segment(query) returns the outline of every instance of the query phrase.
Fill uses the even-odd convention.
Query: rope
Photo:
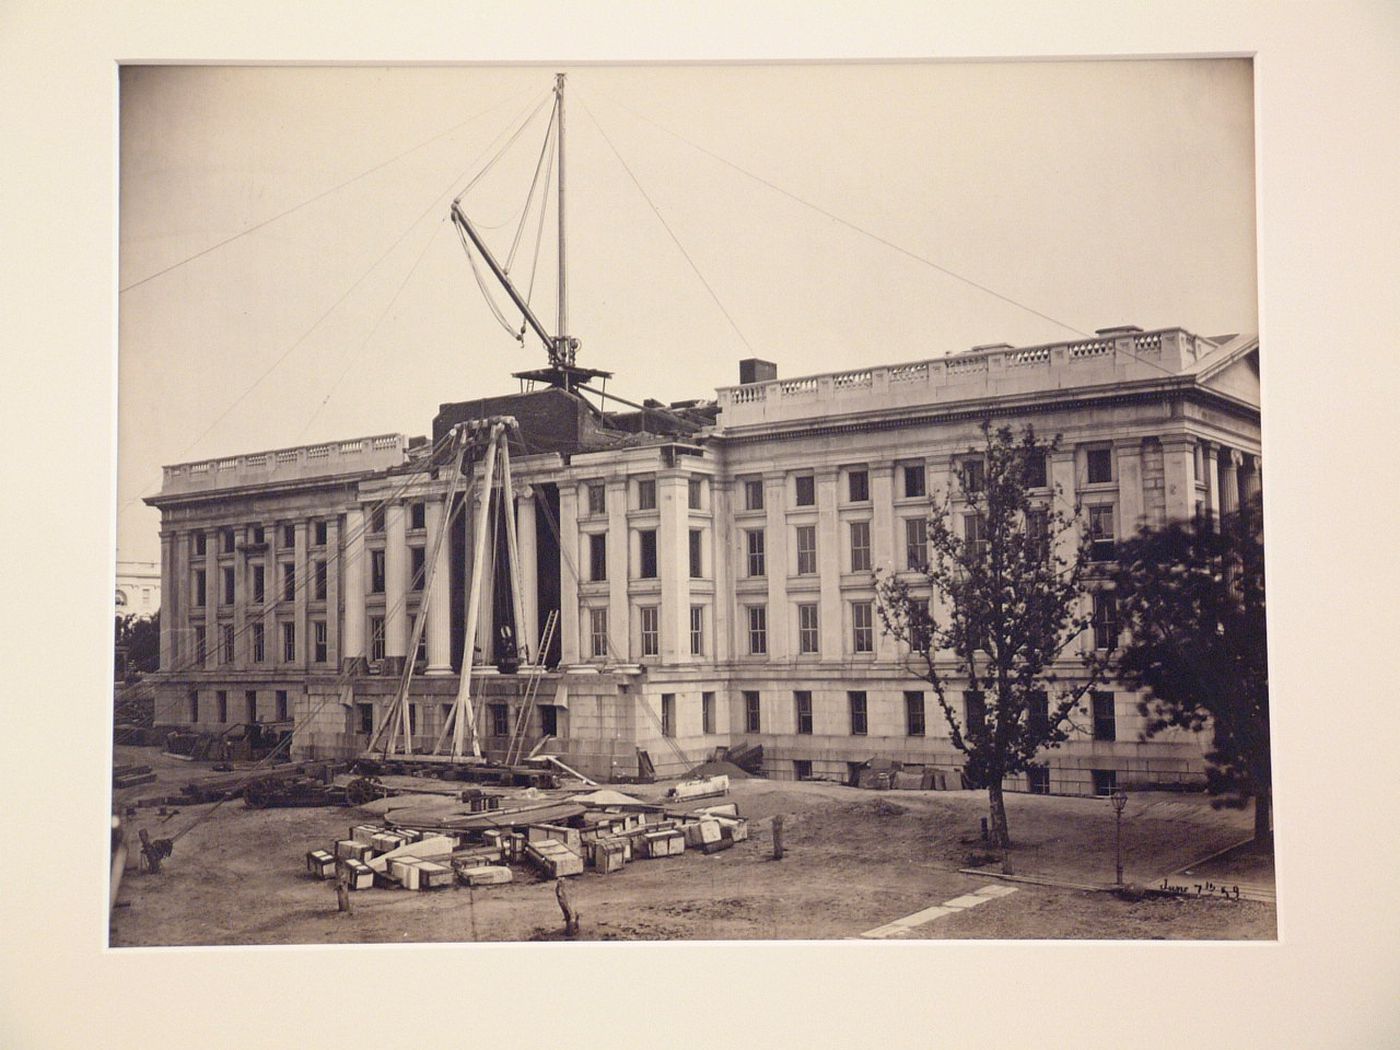
[[[751,354],[756,352],[697,265],[633,172],[616,148],[610,138],[598,123],[591,110],[584,101],[583,106],[590,119],[649,206],[728,322],[741,341]]]
[[[529,210],[552,140],[550,133],[554,126],[558,108],[557,97],[546,130],[539,157],[520,216],[520,219],[511,248],[503,268],[505,272],[509,273],[525,227]]]

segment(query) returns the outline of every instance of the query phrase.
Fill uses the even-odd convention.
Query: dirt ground
[[[691,850],[677,857],[631,863],[614,875],[585,874],[570,880],[570,894],[582,917],[582,937],[603,940],[684,939],[694,940],[847,938],[995,882],[988,875],[959,873],[959,867],[988,863],[978,833],[986,796],[973,792],[872,792],[819,782],[798,783],[735,779],[729,797],[750,820],[751,840],[711,856]],[[127,871],[109,932],[112,946],[507,941],[556,938],[562,922],[553,886],[518,869],[512,885],[416,893],[383,889],[352,894],[352,914],[337,914],[334,885],[304,875],[304,854],[342,837],[366,815],[347,808],[249,810],[235,800],[194,826],[209,805],[186,807],[165,821],[146,808],[130,823],[132,836],[143,825],[157,838],[180,835],[159,876]],[[1267,903],[1154,897],[1132,900],[1069,887],[1113,882],[1113,814],[1106,800],[1013,795],[1007,798],[1014,874],[1058,881],[1064,885],[1015,884],[1016,892],[968,911],[948,915],[913,930],[912,938],[1272,939],[1275,935],[1275,908]],[[1132,798],[1124,815],[1123,846],[1127,881],[1144,885],[1248,837],[1250,814],[1213,811],[1202,797],[1146,794]],[[116,761],[152,764],[160,781],[124,792],[119,802],[175,792],[186,782],[210,775],[204,766],[163,758],[153,749],[120,747]],[[784,815],[785,859],[772,860],[771,817]],[[664,784],[636,791],[657,798]]]

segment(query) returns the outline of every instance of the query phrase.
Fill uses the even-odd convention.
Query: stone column
[[[1142,467],[1142,444],[1140,438],[1126,438],[1115,441],[1114,446],[1118,478],[1118,514],[1120,539],[1133,537],[1145,522],[1145,512]]]
[[[1054,508],[1068,518],[1073,517],[1076,498],[1076,475],[1074,450],[1070,448],[1060,448],[1050,458],[1050,479],[1053,493]],[[1073,563],[1079,537],[1071,534],[1074,530],[1066,530],[1056,540],[1056,555],[1069,563]],[[1082,527],[1088,529],[1086,520]]]
[[[1243,465],[1243,455],[1238,449],[1222,449],[1223,454],[1222,458],[1223,468],[1222,477],[1224,482],[1221,497],[1223,514],[1232,514],[1238,511],[1240,499],[1240,472]]]
[[[838,661],[844,657],[844,630],[840,583],[841,568],[844,563],[837,511],[839,470],[825,466],[816,472],[815,482],[818,513],[817,530],[817,568],[819,575],[819,635],[822,660]]]
[[[168,673],[175,669],[176,662],[175,629],[180,610],[177,599],[179,588],[176,584],[175,548],[178,541],[178,534],[164,529],[160,531],[161,554],[161,583],[162,603],[159,644],[159,670]]]
[[[714,581],[714,600],[712,606],[709,645],[710,659],[715,662],[728,661],[735,651],[733,628],[735,604],[734,597],[734,585],[737,575],[734,561],[735,535],[731,511],[732,488],[730,483],[715,477],[710,479],[710,506],[712,526],[712,577]],[[719,717],[716,711],[716,729],[719,729]]]
[[[477,667],[492,667],[495,650],[495,639],[494,594],[496,579],[496,551],[492,539],[499,539],[499,527],[494,524],[494,511],[490,506],[483,526],[486,537],[486,543],[480,588],[476,635],[474,644],[480,654],[476,662]],[[480,508],[480,501],[488,496],[478,490],[478,495],[473,504],[473,523]]]
[[[765,555],[768,589],[767,612],[767,639],[768,657],[770,661],[784,659],[791,655],[788,627],[792,614],[788,603],[787,580],[790,571],[788,553],[786,512],[787,504],[787,477],[782,471],[764,475],[764,504],[766,511],[765,536]]]
[[[871,567],[884,572],[895,571],[894,467],[890,460],[869,464],[870,495],[872,508],[871,533]],[[876,657],[882,661],[897,659],[898,643],[881,629],[879,615],[875,613]]]
[[[408,576],[405,519],[405,506],[400,502],[392,502],[386,507],[385,529],[385,657],[403,657],[407,656],[408,618],[406,606]]]
[[[221,542],[221,530],[206,528],[205,587],[204,623],[206,638],[206,658],[203,667],[218,666],[222,658],[222,632],[219,617],[222,583],[222,575],[218,559]]]
[[[559,513],[560,579],[560,613],[559,628],[561,640],[561,664],[566,665],[579,664],[581,647],[580,623],[576,555],[579,545],[577,506],[578,486],[572,480],[564,479],[559,484],[560,509]],[[610,624],[610,628],[616,633],[617,625]]]
[[[1260,457],[1256,455],[1245,456],[1246,464],[1241,474],[1241,499],[1246,501],[1255,499],[1261,493],[1261,474]]]
[[[341,654],[343,666],[347,660],[366,657],[366,615],[365,611],[366,551],[364,539],[365,522],[363,509],[357,504],[348,509],[345,516],[345,534],[343,540],[338,575],[343,583],[344,595],[344,636]]]
[[[1206,508],[1211,520],[1218,521],[1222,510],[1220,484],[1220,446],[1212,442],[1202,442],[1204,451],[1203,458],[1205,468],[1207,491]]]
[[[539,637],[538,580],[538,560],[536,538],[536,513],[534,488],[529,483],[521,483],[517,490],[517,524],[518,556],[520,568],[521,603],[525,622],[519,626],[517,642],[526,647],[530,663],[538,661]]]
[[[657,499],[660,518],[657,545],[658,571],[661,584],[661,598],[659,618],[661,662],[669,665],[689,661],[689,646],[688,641],[690,580],[689,575],[688,492],[686,475],[679,471],[674,470],[657,474]]]
[[[340,579],[337,571],[337,554],[339,550],[340,536],[339,519],[338,515],[329,518],[326,523],[326,542],[323,552],[326,568],[326,596],[324,605],[327,636],[327,668],[339,667],[341,650],[340,607]]]
[[[251,666],[251,643],[250,632],[246,629],[247,609],[251,583],[247,555],[239,549],[248,537],[246,527],[240,526],[235,528],[234,581],[235,586],[233,612],[234,640],[234,665],[241,670]]]
[[[424,591],[427,604],[426,619],[427,675],[443,675],[451,673],[450,657],[451,643],[450,575],[449,571],[450,545],[444,538],[436,565],[425,562],[425,573],[431,570],[432,578],[431,587]],[[430,558],[446,521],[446,512],[443,504],[435,499],[428,499],[425,504],[426,532],[425,558]]]
[[[304,670],[310,666],[312,655],[312,641],[308,605],[310,596],[314,591],[314,584],[310,577],[310,567],[308,555],[308,524],[304,519],[294,523],[294,556],[296,591],[293,604],[296,641],[296,666]]]
[[[1167,524],[1190,520],[1194,515],[1195,493],[1194,469],[1195,441],[1185,434],[1161,435],[1160,440],[1163,454],[1165,515]]]
[[[628,585],[630,574],[630,538],[627,514],[627,477],[608,478],[605,483],[608,526],[606,549],[608,580],[608,620],[614,644],[619,648],[618,656],[625,661],[635,660],[638,654],[632,650]]]

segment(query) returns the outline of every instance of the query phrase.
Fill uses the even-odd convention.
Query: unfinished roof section
[[[293,447],[165,466],[161,492],[146,501],[154,505],[167,498],[242,487],[287,484],[388,470],[405,462],[410,442],[403,434],[383,434],[339,441]]]

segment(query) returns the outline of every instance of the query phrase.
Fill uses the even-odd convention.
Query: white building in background
[[[115,610],[117,615],[133,615],[146,618],[158,611],[161,604],[161,576],[159,563],[118,559],[116,567]]]
[[[634,774],[648,759],[661,775],[677,774],[723,746],[762,745],[769,776],[846,778],[854,765],[879,756],[956,771],[960,760],[929,687],[904,671],[896,645],[878,630],[872,570],[906,573],[921,560],[928,496],[945,489],[979,443],[983,418],[1061,435],[1060,451],[1046,464],[1045,491],[1082,504],[1107,570],[1117,540],[1144,526],[1230,511],[1260,486],[1258,338],[1127,328],[1103,329],[1093,339],[1020,348],[999,344],[926,361],[783,380],[769,362],[743,361],[739,382],[710,401],[673,404],[671,414],[600,412],[578,395],[556,388],[443,405],[432,426],[436,440],[464,420],[511,414],[522,428],[511,454],[526,614],[513,633],[533,654],[550,611],[559,610],[559,628],[527,735],[589,775]],[[348,758],[362,752],[391,699],[405,660],[416,662],[409,714],[417,747],[431,749],[458,689],[469,586],[472,515],[445,506],[448,470],[424,470],[429,441],[386,435],[166,467],[159,495],[165,599],[156,721],[173,726],[213,728],[231,721],[296,721],[295,753]],[[1073,739],[1007,788],[1081,794],[1202,780],[1202,741],[1187,735],[1142,742],[1136,694],[1108,683],[1088,701]],[[489,672],[480,679],[482,747],[499,759],[521,713],[522,678]],[[485,582],[484,615],[473,644],[489,664],[512,609],[502,571]],[[423,600],[423,565],[445,520],[451,525],[418,653],[406,651]],[[1105,645],[1117,630],[1111,597],[1098,597],[1088,646]]]

